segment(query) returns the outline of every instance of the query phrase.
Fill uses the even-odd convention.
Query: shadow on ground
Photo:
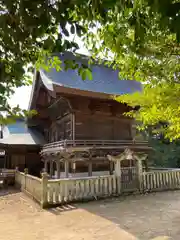
[[[138,239],[147,240],[154,238],[158,236],[169,236],[169,239],[178,240],[180,239],[180,227],[179,229],[180,221],[180,191],[170,191],[172,192],[151,193],[151,194],[123,197],[105,200],[91,202],[87,203],[70,205],[49,209],[50,212],[56,215],[62,214],[63,211],[72,211],[78,209],[82,209],[94,215],[98,215],[100,217],[112,222],[121,229],[122,229]]]
[[[77,209],[77,206],[69,204],[66,204],[68,205],[59,206],[47,209],[46,210],[51,213],[55,215],[59,215],[63,213],[63,212],[72,211]]]
[[[20,192],[20,190],[13,187],[0,187],[0,201],[2,196],[3,197],[7,195],[9,195],[16,194]]]

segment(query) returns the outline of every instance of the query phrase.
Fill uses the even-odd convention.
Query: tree
[[[149,160],[153,165],[157,167],[174,168],[179,168],[180,166],[180,159],[179,155],[180,151],[180,144],[179,139],[177,142],[177,140],[172,142],[166,143],[162,142],[159,140],[154,139],[149,140],[149,141],[153,149],[153,150],[149,155]]]
[[[153,166],[157,167],[174,168],[179,168],[180,166],[180,142],[179,140],[175,140],[171,142],[166,138],[164,138],[163,134],[155,134],[153,130],[154,127],[149,127],[145,129],[147,130],[143,132],[150,145],[153,149],[153,151],[151,151],[148,157],[148,160],[152,167]],[[166,125],[165,124],[159,123],[162,127]]]
[[[29,0],[7,0],[3,1],[0,1],[0,75],[0,107],[1,111],[5,111],[14,116],[18,115],[27,114],[27,111],[21,111],[18,106],[12,110],[7,103],[7,100],[14,90],[14,88],[24,85],[31,84],[31,80],[27,78],[27,72],[32,70],[32,66],[36,65],[36,67],[43,67],[47,70],[51,67],[55,67],[60,71],[60,60],[55,57],[52,58],[47,61],[48,56],[52,53],[57,52],[63,52],[64,50],[77,49],[78,45],[74,42],[66,39],[70,33],[74,34],[75,33],[80,36],[84,30],[72,16],[72,12],[82,1],[72,1]],[[68,23],[70,27],[70,31],[68,31],[66,27]]]
[[[0,47],[1,67],[0,74],[1,79],[0,86],[0,103],[1,109],[5,109],[12,113],[7,105],[7,100],[14,87],[30,83],[25,77],[25,67],[34,65],[36,62],[37,67],[43,66],[44,68],[55,67],[59,68],[60,63],[58,59],[50,60],[48,63],[45,59],[53,52],[62,52],[65,50],[74,50],[78,49],[78,44],[69,38],[70,35],[77,35],[83,39],[94,56],[101,58],[107,58],[106,63],[120,70],[120,78],[135,79],[139,81],[145,82],[143,94],[136,94],[133,96],[117,97],[117,101],[126,101],[130,106],[141,105],[140,111],[130,113],[145,124],[143,125],[153,124],[160,120],[167,121],[170,123],[166,130],[167,136],[173,138],[179,137],[179,109],[177,105],[179,92],[179,71],[180,66],[179,62],[180,18],[180,4],[178,0],[150,0],[134,0],[136,1],[126,0],[119,1],[113,0],[92,0],[90,1],[80,0],[7,0],[0,2],[1,15],[0,16]],[[89,76],[89,71],[80,69],[79,73],[85,77],[86,72]],[[72,63],[67,67],[80,68],[76,64]]]
[[[134,1],[133,5],[131,1],[124,1],[124,8],[121,5],[113,10],[109,10],[106,23],[100,22],[95,32],[89,30],[87,44],[96,57],[104,58],[108,59],[107,64],[111,64],[114,68],[119,69],[121,79],[135,79],[143,83],[143,93],[136,93],[132,95],[120,96],[116,96],[116,101],[127,102],[131,107],[140,106],[139,111],[135,110],[127,114],[134,117],[142,123],[144,128],[150,125],[154,125],[160,121],[169,122],[165,128],[156,129],[156,131],[163,131],[164,135],[172,140],[180,137],[180,115],[179,100],[180,88],[179,84],[180,80],[180,16],[180,2],[168,0],[164,1],[158,1]],[[129,7],[125,3],[130,3]]]

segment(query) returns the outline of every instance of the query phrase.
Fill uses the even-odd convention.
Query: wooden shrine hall
[[[127,147],[136,152],[147,152],[151,149],[146,142],[136,137],[136,129],[134,120],[125,116],[124,113],[132,109],[126,104],[119,103],[112,99],[112,95],[130,94],[134,92],[142,90],[140,83],[135,81],[119,80],[117,71],[102,65],[92,65],[90,66],[92,72],[93,80],[91,81],[87,79],[83,81],[78,74],[78,70],[71,69],[59,71],[52,69],[48,72],[41,70],[35,72],[29,107],[30,110],[35,109],[39,113],[28,121],[28,125],[41,132],[47,144],[43,145],[40,153],[44,166],[45,171],[49,172],[51,177],[72,177],[73,175],[84,176],[104,173],[108,174],[113,172],[113,163],[108,160],[107,155],[116,156],[124,152]],[[58,55],[63,65],[66,60],[71,60],[75,62],[80,66],[88,65],[88,57],[80,55],[75,55],[69,52]],[[135,161],[123,161],[122,164],[125,167],[133,166]]]

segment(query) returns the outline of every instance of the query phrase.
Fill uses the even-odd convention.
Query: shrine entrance
[[[132,192],[140,190],[141,186],[141,182],[143,170],[142,165],[142,161],[146,159],[147,158],[147,154],[134,152],[128,148],[124,150],[124,152],[116,156],[107,155],[109,156],[107,156],[109,160],[114,162],[115,166],[115,174],[117,177],[117,183],[119,186],[119,193],[128,192]],[[128,167],[122,167],[123,163],[123,161],[129,162]]]
[[[134,191],[136,189],[138,189],[138,179],[136,167],[124,167],[122,168],[121,169],[121,183],[122,191],[125,192],[126,190],[129,191],[132,189]]]

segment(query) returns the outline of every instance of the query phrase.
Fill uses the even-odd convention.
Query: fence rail
[[[89,177],[85,178],[65,179],[57,180],[49,180],[47,185],[47,189],[46,202],[49,204],[57,204],[69,202],[74,201],[83,200],[96,199],[100,197],[104,197],[111,196],[115,194],[116,194],[116,177],[111,175],[112,176],[91,177],[90,179]]]
[[[38,202],[41,203],[42,197],[42,181],[41,179],[28,174],[17,171],[16,170],[15,176],[15,180],[16,184],[18,184],[21,188],[21,190],[25,192]]]
[[[98,146],[102,146],[100,147],[107,146],[119,146],[130,145],[139,146],[144,145],[148,146],[148,142],[146,141],[138,141],[134,142],[133,140],[61,140],[63,141],[59,141],[51,143],[45,144],[43,147],[42,152],[50,150],[59,148],[74,147],[83,147]]]
[[[141,176],[137,178],[135,172],[132,176],[135,178],[134,181],[135,185],[131,184],[131,182],[128,178],[129,184],[126,180],[123,175],[127,173],[122,173],[121,178],[114,175],[99,176],[78,178],[66,179],[50,180],[45,172],[42,179],[32,176],[28,174],[16,171],[15,176],[15,180],[17,184],[21,186],[22,191],[23,191],[32,197],[44,207],[51,205],[55,205],[67,203],[75,201],[80,201],[94,199],[111,196],[124,194],[122,193],[127,192],[148,192],[180,189],[180,170],[168,170],[164,171],[143,172]],[[134,168],[131,169],[134,171]]]
[[[180,170],[176,170],[172,171],[172,170],[170,171],[162,171],[156,172],[158,171],[152,172],[144,172],[142,178],[142,190],[145,191],[156,191],[167,190],[180,189]]]

